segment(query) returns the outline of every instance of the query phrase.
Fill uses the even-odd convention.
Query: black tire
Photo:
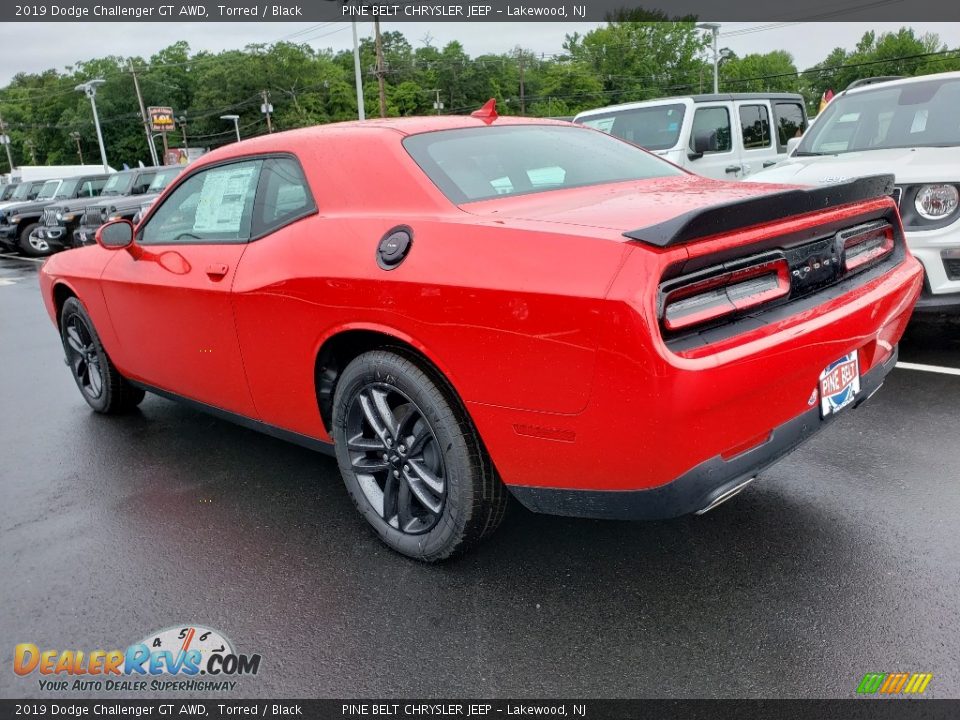
[[[54,252],[53,248],[48,243],[46,250],[39,249],[32,246],[29,241],[29,237],[32,232],[39,227],[39,223],[30,223],[21,230],[19,238],[19,247],[22,253],[30,257],[42,257],[50,255]]]
[[[99,413],[112,414],[130,411],[144,399],[145,394],[143,390],[132,385],[116,369],[103,347],[88,313],[77,298],[71,297],[64,303],[60,317],[61,337],[68,365],[82,395],[91,408]]]
[[[449,385],[417,360],[398,349],[365,352],[349,363],[338,380],[333,401],[333,434],[338,462],[346,487],[358,510],[387,545],[403,555],[429,563],[457,556],[494,532],[503,518],[508,496],[472,424]],[[386,428],[392,417],[393,428]]]

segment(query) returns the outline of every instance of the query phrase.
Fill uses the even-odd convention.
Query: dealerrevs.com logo
[[[218,631],[199,625],[184,624],[148,634],[144,639],[121,650],[105,650],[43,649],[32,643],[16,644],[14,656],[14,673],[23,677],[38,675],[39,690],[52,692],[63,691],[233,691],[238,683],[234,678],[246,675],[256,675],[259,670],[261,654],[238,654],[229,640]]]

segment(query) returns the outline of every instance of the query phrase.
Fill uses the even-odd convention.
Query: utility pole
[[[385,75],[381,37],[379,19],[374,19],[375,31],[376,63],[376,74],[378,81],[380,112],[380,117],[387,117],[386,105],[385,86]]]
[[[358,120],[365,120],[365,113],[364,100],[362,86],[362,78],[356,20],[352,20],[353,45],[355,80],[358,109]]]
[[[522,49],[519,54],[519,79],[520,101],[520,114],[525,116],[525,61]]]
[[[81,144],[81,136],[79,132],[75,131],[71,133],[71,138],[76,142],[79,161],[82,166],[84,163]]]
[[[263,102],[261,106],[261,111],[266,117],[266,121],[268,129],[268,133],[272,133],[272,126],[271,115],[273,108],[269,101],[269,91],[265,89],[261,91],[261,95]]]
[[[5,133],[6,127],[0,115],[0,141],[5,147],[7,157],[9,166],[11,173],[15,169],[12,157],[11,148],[10,146],[11,142],[10,137]]]
[[[30,153],[33,165],[37,165],[37,161],[35,151],[35,143],[32,139],[28,139],[24,142],[24,146],[28,148]]]
[[[444,106],[440,99],[440,89],[438,88],[433,91],[436,93],[436,100],[434,106],[436,110],[436,114],[440,115],[442,110]]]
[[[182,133],[183,145],[185,152],[188,148],[187,133],[187,119],[185,115],[181,115],[178,119]]]
[[[148,146],[148,147],[154,167],[160,165],[150,129],[150,125],[147,116],[144,102],[140,88],[137,75],[132,60],[129,63],[129,69],[133,78],[143,124]]]

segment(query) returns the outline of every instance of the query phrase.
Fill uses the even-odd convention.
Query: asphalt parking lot
[[[149,395],[136,415],[108,419],[89,412],[62,361],[62,349],[39,299],[35,262],[0,257],[0,579],[0,696],[43,697],[36,680],[12,674],[14,644],[28,641],[47,648],[121,648],[160,628],[192,622],[217,628],[242,652],[262,654],[261,674],[241,681],[238,697],[851,697],[864,672],[931,671],[930,697],[960,697],[960,375],[897,368],[877,395],[770,470],[740,497],[704,517],[657,523],[598,522],[539,516],[514,507],[497,536],[461,561],[425,567],[382,548],[350,505],[333,460]],[[960,368],[960,322],[915,323],[900,349],[903,362]]]

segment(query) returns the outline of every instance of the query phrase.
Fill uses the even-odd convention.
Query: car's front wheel
[[[43,257],[51,254],[53,250],[49,243],[45,240],[35,237],[31,237],[40,226],[38,223],[32,223],[23,228],[20,234],[19,244],[22,252],[30,257]]]
[[[359,356],[347,365],[338,381],[334,397],[333,421],[336,456],[347,488],[357,508],[386,544],[402,554],[424,561],[438,561],[460,553],[492,533],[500,523],[507,503],[506,489],[500,481],[469,418],[447,385],[419,362],[400,351],[370,351]]]
[[[116,369],[103,347],[92,322],[84,307],[76,297],[66,299],[61,312],[61,335],[67,363],[85,401],[97,412],[107,414],[129,411],[138,405],[145,397],[144,391],[130,384]]]

